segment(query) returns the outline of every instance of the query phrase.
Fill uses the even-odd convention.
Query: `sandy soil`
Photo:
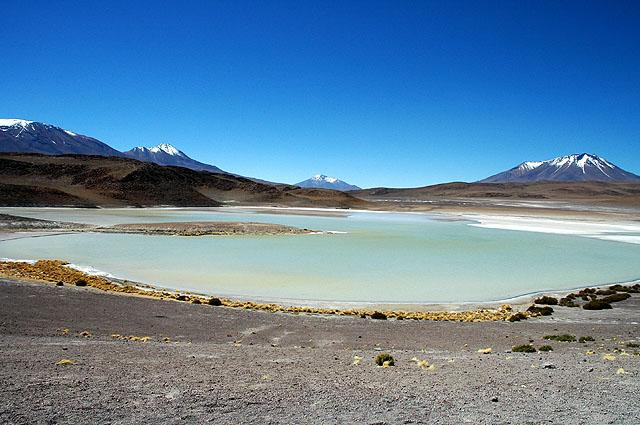
[[[640,297],[637,293],[611,310],[591,311],[558,307],[553,316],[513,323],[503,322],[472,323],[378,320],[343,317],[279,314],[148,299],[99,292],[95,289],[0,280],[0,423],[331,423],[532,424],[547,423],[640,424],[640,359],[626,343],[640,342]],[[542,339],[543,335],[563,333],[594,337],[595,342],[549,342]],[[553,352],[528,354],[507,352],[515,345],[531,342],[534,346],[553,345]],[[397,365],[384,369],[374,365],[372,358],[382,351],[393,354]],[[148,342],[126,340],[112,335],[151,337]],[[435,367],[419,367],[413,358],[427,361]],[[479,354],[478,349],[492,347],[492,354]],[[62,359],[73,360],[73,365],[55,365]],[[363,359],[355,366],[354,355]]]

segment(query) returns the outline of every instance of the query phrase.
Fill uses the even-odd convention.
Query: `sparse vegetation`
[[[548,352],[553,351],[553,347],[549,345],[543,345],[538,348],[538,350],[541,352]]]
[[[627,286],[620,285],[618,284],[610,287],[611,290],[614,290],[618,292],[635,293],[640,293],[640,284],[636,284]]]
[[[594,299],[583,305],[583,309],[588,310],[596,310],[611,309],[612,307],[610,304],[602,300]]]
[[[578,340],[579,343],[592,342],[596,340],[591,336],[581,336]]]
[[[543,307],[540,307],[533,305],[526,310],[529,312],[538,315],[547,316],[551,315],[554,311],[552,307],[547,306]]]
[[[601,299],[602,302],[609,303],[617,302],[625,300],[631,297],[632,296],[628,293],[617,293],[605,297]]]
[[[640,344],[638,343],[630,342],[626,344],[626,347],[629,348],[640,348]]]
[[[575,298],[575,294],[570,294],[565,297],[564,297],[559,300],[559,304],[560,306],[569,307],[579,307],[577,306],[579,305],[574,302]]]
[[[77,279],[75,282],[75,286],[77,286],[82,287],[87,286],[87,281],[83,279]]]
[[[216,297],[213,297],[209,299],[208,304],[214,306],[221,306],[222,304],[221,300],[220,299]]]
[[[596,291],[596,295],[610,295],[618,293],[615,290],[611,289],[601,289]]]
[[[562,334],[558,335],[547,335],[542,338],[546,340],[551,340],[561,342],[575,342],[577,338],[573,335],[567,334]]]
[[[524,320],[528,319],[527,318],[527,317],[524,313],[520,312],[518,312],[508,317],[508,321],[513,322]]]
[[[532,353],[536,352],[537,350],[530,344],[522,344],[524,345],[513,346],[512,351],[513,352]]]
[[[383,313],[378,311],[374,311],[370,316],[372,319],[381,320],[387,320],[387,318],[386,314]]]
[[[200,299],[196,298],[191,301],[193,305],[194,304],[200,304],[202,303]]]
[[[394,358],[388,353],[379,353],[375,358],[375,364],[379,366],[385,366],[385,362],[388,366],[393,366],[394,364]]]
[[[558,303],[558,299],[553,297],[547,296],[543,296],[534,300],[534,303],[538,304],[547,305],[557,305]]]

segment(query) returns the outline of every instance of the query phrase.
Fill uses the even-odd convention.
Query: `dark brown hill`
[[[238,205],[256,205],[260,204],[290,206],[321,207],[364,207],[367,203],[348,194],[330,190],[303,189],[292,186],[273,186],[260,183],[242,177],[193,170],[185,168],[158,165],[125,158],[78,155],[2,154],[0,158],[0,205],[5,206],[170,206],[218,206],[223,204]]]

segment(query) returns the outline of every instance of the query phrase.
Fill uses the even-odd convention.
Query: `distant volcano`
[[[294,185],[303,188],[314,188],[331,189],[341,191],[345,191],[360,190],[361,188],[357,186],[349,184],[336,178],[327,176],[326,175],[318,174],[307,180],[300,182]]]
[[[640,176],[623,170],[605,159],[591,154],[584,153],[564,156],[549,160],[537,162],[533,161],[523,163],[509,170],[494,175],[479,181],[485,183],[527,182],[550,181],[564,182],[587,181],[618,182],[635,182],[640,181]]]

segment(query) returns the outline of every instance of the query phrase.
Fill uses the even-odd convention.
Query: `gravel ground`
[[[349,317],[298,316],[156,300],[100,292],[92,289],[0,280],[0,423],[17,424],[87,423],[108,424],[149,423],[345,423],[368,424],[424,423],[435,424],[542,424],[640,424],[640,356],[622,354],[615,349],[632,353],[640,349],[625,347],[628,342],[640,342],[640,295],[616,304],[611,311],[588,311],[557,307],[555,315],[516,323],[502,322],[470,323],[448,322],[382,321]],[[563,333],[595,337],[595,343],[543,341],[542,335]],[[512,346],[532,341],[535,348],[548,343],[555,351],[529,354],[508,352]],[[382,351],[392,353],[397,364],[391,368],[375,367],[373,357]],[[152,337],[149,342],[114,339],[112,334]],[[414,357],[434,365],[433,369],[417,367]],[[72,359],[74,365],[56,365],[61,359]],[[492,354],[479,354],[477,349],[491,347]],[[354,356],[363,357],[360,364],[354,365]]]

